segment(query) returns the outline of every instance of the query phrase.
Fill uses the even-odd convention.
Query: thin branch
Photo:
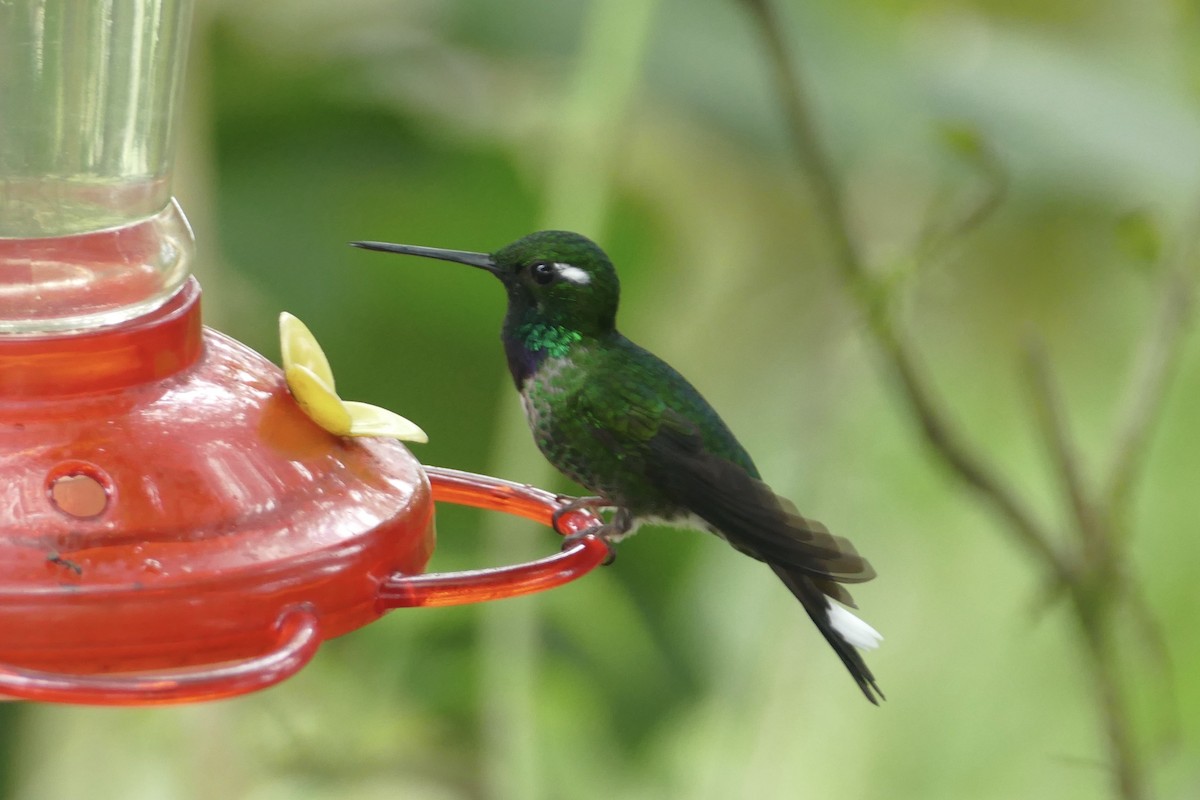
[[[1117,435],[1117,444],[1103,495],[1108,498],[1110,513],[1123,530],[1133,489],[1143,466],[1155,424],[1159,418],[1168,387],[1181,359],[1188,329],[1194,313],[1197,272],[1197,242],[1189,241],[1167,268],[1163,281],[1157,314],[1140,346],[1126,383],[1126,398]],[[1200,230],[1199,219],[1192,230]]]
[[[914,261],[920,265],[935,261],[954,244],[960,242],[992,216],[1002,203],[1008,192],[1008,177],[994,153],[980,141],[972,149],[971,163],[979,170],[985,183],[983,191],[971,203],[960,209],[956,215],[935,225],[931,216],[920,236],[914,250]]]
[[[1133,727],[1123,695],[1117,654],[1112,641],[1113,632],[1109,623],[1110,617],[1101,607],[1089,603],[1085,591],[1077,590],[1072,593],[1075,600],[1076,618],[1090,657],[1086,660],[1101,708],[1103,721],[1110,752],[1110,765],[1119,797],[1123,800],[1145,800],[1149,795],[1139,756],[1132,738]]]
[[[1047,444],[1064,493],[1068,499],[1086,560],[1092,566],[1107,561],[1111,553],[1111,545],[1105,528],[1084,482],[1076,450],[1072,442],[1066,412],[1051,373],[1050,365],[1043,343],[1031,334],[1025,342],[1025,354],[1028,376],[1037,419],[1044,440]]]
[[[768,0],[742,0],[759,25],[763,40],[768,48],[769,62],[779,89],[779,95],[793,144],[798,152],[800,164],[810,178],[811,188],[816,197],[815,210],[824,217],[824,222],[832,241],[836,263],[856,291],[865,290],[870,284],[870,278],[857,253],[850,232],[841,192],[809,114],[809,101],[799,80],[788,48],[780,32],[781,27]]]
[[[1158,680],[1154,682],[1162,693],[1165,718],[1163,729],[1164,740],[1169,747],[1179,745],[1182,732],[1179,710],[1181,706],[1177,696],[1174,665],[1161,624],[1155,616],[1139,583],[1134,578],[1126,577],[1124,587],[1126,604],[1131,613],[1134,629],[1142,644],[1142,654],[1157,671]]]
[[[742,0],[759,26],[778,86],[779,96],[799,159],[814,193],[817,210],[831,236],[835,263],[847,288],[863,308],[872,336],[899,380],[903,396],[931,449],[1006,522],[1017,540],[1037,556],[1052,573],[1057,587],[1068,594],[1089,658],[1085,659],[1105,730],[1116,791],[1124,800],[1142,800],[1149,792],[1133,734],[1113,638],[1115,604],[1124,599],[1144,618],[1144,598],[1127,594],[1136,589],[1113,556],[1120,543],[1116,536],[1155,421],[1158,417],[1169,378],[1178,364],[1185,327],[1190,320],[1193,280],[1182,266],[1169,272],[1157,324],[1139,352],[1111,474],[1105,495],[1089,498],[1066,428],[1066,420],[1043,354],[1030,351],[1031,377],[1041,422],[1080,535],[1082,563],[1068,562],[1010,485],[999,477],[989,462],[959,436],[933,389],[919,370],[916,351],[889,314],[890,290],[869,272],[856,249],[839,184],[819,140],[800,81],[769,0]],[[1146,632],[1152,636],[1158,632],[1152,625]],[[1100,496],[1112,499],[1100,506]]]
[[[981,495],[1008,524],[1019,542],[1047,566],[1058,580],[1069,581],[1072,569],[1054,547],[1048,532],[989,463],[962,439],[918,367],[915,351],[888,315],[885,298],[865,266],[854,245],[842,195],[828,159],[819,142],[796,66],[792,60],[771,6],[767,0],[741,0],[757,22],[768,52],[783,108],[800,163],[815,194],[815,205],[832,240],[834,260],[846,285],[864,309],[871,333],[897,376],[906,401],[928,445],[959,478]]]

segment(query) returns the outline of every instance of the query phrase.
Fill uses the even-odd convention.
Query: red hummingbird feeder
[[[343,438],[317,425],[299,406],[279,369],[251,349],[201,325],[199,284],[190,275],[192,232],[170,193],[173,135],[192,6],[188,0],[131,0],[119,5],[21,3],[0,5],[0,267],[0,694],[9,698],[108,705],[184,702],[233,696],[277,683],[307,664],[323,640],[358,628],[394,608],[469,603],[550,589],[583,575],[605,560],[608,546],[589,535],[539,562],[461,573],[423,574],[434,547],[434,505],[449,502],[502,511],[547,524],[566,500],[538,489],[478,475],[422,466],[400,442],[380,438]],[[558,528],[579,533],[599,522],[589,511],[565,513]]]

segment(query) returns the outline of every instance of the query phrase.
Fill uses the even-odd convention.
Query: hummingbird
[[[606,253],[590,239],[573,232],[549,230],[532,233],[490,254],[374,241],[351,242],[358,248],[457,262],[489,272],[502,282],[508,298],[501,336],[510,374],[520,395],[535,443],[552,465],[593,494],[559,510],[587,507],[612,512],[601,528],[580,535],[598,535],[611,546],[646,522],[691,527],[717,534],[736,550],[767,565],[798,600],[866,697],[875,705],[883,695],[857,648],[874,649],[883,637],[845,607],[856,607],[845,585],[870,581],[876,572],[847,539],[831,534],[823,524],[800,514],[794,505],[765,484],[749,454],[705,398],[676,369],[622,335],[615,326],[620,292],[618,274]]]

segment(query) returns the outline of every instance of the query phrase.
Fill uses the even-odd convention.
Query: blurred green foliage
[[[177,194],[196,225],[208,321],[275,358],[275,316],[286,309],[306,320],[330,355],[344,396],[395,408],[430,432],[430,444],[413,448],[422,461],[573,490],[545,469],[527,437],[496,338],[504,300],[494,283],[469,270],[360,253],[345,242],[364,238],[489,251],[539,226],[578,228],[607,247],[624,279],[623,331],[677,365],[723,412],[774,486],[868,554],[881,577],[856,593],[863,614],[888,640],[869,660],[890,700],[879,710],[866,704],[782,585],[712,537],[655,529],[623,544],[616,565],[550,594],[479,607],[404,611],[328,645],[301,676],[257,696],[203,706],[131,711],[38,707],[23,713],[11,797],[283,800],[406,798],[1099,798],[1109,791],[1102,742],[1067,618],[1041,595],[1040,574],[924,452],[828,266],[824,238],[793,167],[759,45],[736,2],[663,0],[624,20],[600,3],[460,0],[208,2],[199,6]],[[806,69],[817,114],[845,184],[858,236],[874,269],[893,274],[904,299],[894,309],[918,340],[935,381],[972,435],[1052,515],[1053,486],[1017,366],[1020,339],[1032,327],[1045,335],[1085,458],[1107,458],[1120,377],[1152,310],[1159,255],[1197,233],[1190,216],[1200,182],[1200,18],[1192,5],[1169,0],[1037,3],[795,0],[779,4]],[[1193,337],[1158,431],[1136,515],[1135,563],[1169,643],[1174,677],[1148,657],[1133,625],[1120,636],[1145,761],[1163,798],[1200,796],[1200,627],[1195,624],[1196,481],[1200,471],[1200,352]],[[474,511],[443,509],[433,569],[462,569],[554,549],[552,535],[529,524],[503,528]],[[1006,190],[999,209],[918,271],[909,259],[929,228],[943,228],[988,189],[977,160],[985,149],[1000,167]],[[626,69],[629,86],[605,83]]]

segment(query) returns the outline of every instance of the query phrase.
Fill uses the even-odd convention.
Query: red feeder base
[[[434,549],[433,494],[425,472],[408,450],[394,440],[339,439],[315,425],[293,401],[279,369],[245,346],[199,325],[199,287],[193,280],[166,307],[124,326],[76,335],[0,339],[0,694],[32,699],[106,704],[171,702],[210,699],[263,688],[293,673],[311,657],[321,641],[369,623],[390,607],[470,602],[549,588],[585,573],[606,558],[608,548],[590,536],[563,553],[528,565],[453,575],[421,575]],[[546,522],[560,500],[541,491],[476,476],[431,470],[436,492],[457,502],[507,510]],[[572,531],[588,527],[597,519],[582,511],[568,521]]]

